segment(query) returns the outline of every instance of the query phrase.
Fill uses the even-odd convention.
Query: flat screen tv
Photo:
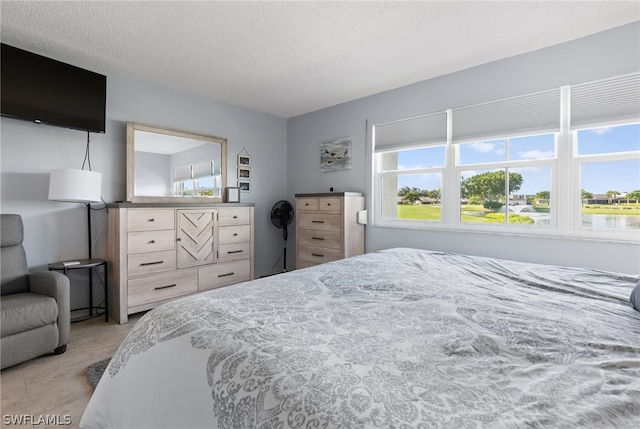
[[[56,126],[99,133],[105,133],[106,99],[106,76],[10,46],[1,43],[0,60],[1,73],[0,78],[0,112],[3,116]]]

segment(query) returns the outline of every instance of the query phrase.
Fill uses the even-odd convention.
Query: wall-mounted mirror
[[[165,202],[178,203],[201,202],[223,202],[223,192],[226,187],[226,139],[128,122],[127,127],[127,200],[133,202]]]

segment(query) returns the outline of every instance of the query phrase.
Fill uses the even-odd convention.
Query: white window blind
[[[192,177],[192,167],[189,163],[189,165],[185,165],[176,167],[174,169],[174,182],[182,182],[180,181],[190,180]]]
[[[192,164],[193,174],[193,179],[200,179],[205,177],[209,177],[214,175],[214,163],[212,159],[208,161],[203,161]]]
[[[432,144],[443,143],[447,142],[447,116],[446,112],[439,112],[433,114],[397,121],[374,125],[374,136],[375,152],[385,152],[418,147]]]
[[[640,72],[628,75],[570,86],[570,95],[571,127],[576,128],[595,123],[617,120],[635,119],[640,118]]]
[[[551,90],[454,109],[452,113],[452,140],[456,143],[486,138],[499,137],[540,131],[551,132],[560,131],[560,88]]]

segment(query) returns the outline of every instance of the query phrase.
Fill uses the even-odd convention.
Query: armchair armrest
[[[35,293],[53,297],[57,301],[59,313],[58,315],[59,339],[59,346],[67,344],[69,339],[70,325],[70,283],[68,277],[61,273],[53,271],[40,271],[29,274],[29,285],[31,293]]]

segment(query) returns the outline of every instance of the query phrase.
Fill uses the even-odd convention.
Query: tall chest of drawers
[[[364,225],[358,224],[358,212],[365,209],[365,203],[363,194],[354,192],[346,192],[342,193],[296,194],[296,268],[303,268],[364,253]]]
[[[111,289],[109,305],[118,323],[126,323],[130,314],[150,309],[162,303],[187,295],[252,279],[254,260],[254,209],[252,205],[223,204],[200,206],[172,206],[160,204],[109,204],[108,234],[109,284]]]

